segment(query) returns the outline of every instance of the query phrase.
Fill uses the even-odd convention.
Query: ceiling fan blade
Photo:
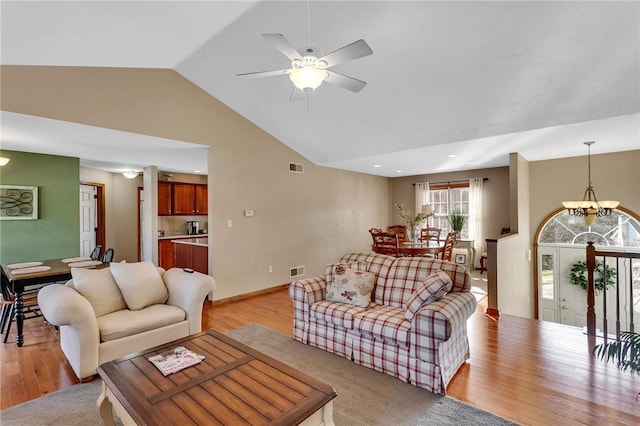
[[[261,34],[265,39],[271,43],[286,56],[292,61],[296,59],[302,59],[300,54],[282,34]]]
[[[326,70],[328,74],[324,81],[328,82],[332,84],[337,85],[353,92],[357,93],[365,87],[367,83],[361,80],[356,79],[333,71]]]
[[[256,78],[273,76],[290,74],[291,70],[292,69],[285,69],[283,70],[265,71],[246,73],[237,74],[238,77],[243,78]]]
[[[290,93],[289,101],[299,101],[305,99],[305,95],[307,95],[302,91],[294,87],[292,90],[291,95]]]
[[[372,50],[369,46],[363,39],[359,40],[334,51],[318,59],[327,62],[327,67],[331,67],[351,60],[370,55],[374,52]]]

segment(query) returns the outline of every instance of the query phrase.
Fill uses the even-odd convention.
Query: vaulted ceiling
[[[636,1],[573,2],[393,1],[174,2],[166,1],[126,2],[24,2],[2,1],[1,64],[154,68],[171,68],[316,164],[391,177],[508,165],[508,153],[517,151],[530,161],[586,154],[582,141],[597,140],[593,154],[640,149],[640,3]],[[306,48],[307,33],[312,46],[324,54],[362,38],[370,45],[374,54],[334,67],[336,71],[368,82],[367,86],[357,95],[326,82],[302,101],[288,101],[293,86],[286,75],[248,80],[237,78],[238,73],[289,68],[290,61],[260,36],[264,33],[282,33],[299,51]],[[3,148],[39,152],[62,147],[71,134],[81,132],[83,141],[108,130],[2,112]],[[139,160],[156,162],[158,166],[181,155],[198,157],[196,146],[179,141],[159,140],[143,135],[113,135],[127,140],[122,150],[136,137],[140,144],[159,143],[168,154]],[[115,169],[122,164],[112,147],[104,152],[94,147],[78,151],[84,164]],[[26,144],[4,138],[6,131],[54,137],[58,143]]]

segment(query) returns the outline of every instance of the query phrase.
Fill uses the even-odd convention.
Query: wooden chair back
[[[404,225],[392,225],[387,227],[387,232],[390,233],[396,234],[398,235],[398,239],[401,243],[402,242],[406,241],[406,226]]]
[[[435,241],[440,242],[440,239],[441,229],[433,227],[427,227],[421,229],[420,241],[425,242],[431,241]]]
[[[370,227],[369,232],[372,238],[372,241],[375,245],[375,240],[374,235],[378,233],[383,232],[381,228],[371,228]]]
[[[441,253],[441,259],[447,261],[452,261],[453,250],[455,243],[457,239],[458,233],[457,231],[453,231],[448,233],[444,243],[444,247]]]
[[[398,257],[400,256],[399,247],[399,238],[398,234],[386,232],[380,232],[376,233],[372,233],[373,240],[374,242],[372,248],[374,252]]]

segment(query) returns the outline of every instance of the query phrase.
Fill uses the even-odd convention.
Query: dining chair
[[[105,264],[108,264],[112,262],[114,257],[114,249],[112,248],[108,248],[105,252],[102,258],[102,262]]]
[[[91,260],[100,260],[100,259],[102,252],[102,246],[100,245],[96,245],[96,246],[90,255]]]
[[[0,316],[0,335],[4,333],[3,343],[7,343],[9,334],[10,334],[12,325],[15,321],[16,310],[15,305],[15,298],[9,287],[7,280],[3,272],[1,281],[2,303],[2,310]],[[23,293],[23,306],[24,320],[43,317],[37,302],[37,295],[39,290],[47,284],[42,284],[25,290]]]
[[[373,243],[375,244],[375,240],[374,235],[378,233],[383,232],[381,228],[371,228],[370,227],[369,232],[372,238]]]
[[[459,233],[457,231],[453,231],[448,233],[445,239],[444,246],[440,258],[441,260],[450,261],[452,260],[453,250],[457,237]]]
[[[393,233],[398,235],[398,239],[401,243],[402,242],[406,241],[406,226],[404,225],[391,225],[387,227],[387,232],[389,233]]]
[[[433,227],[426,227],[421,229],[420,240],[422,242],[435,241],[440,242],[440,239],[441,229]]]
[[[398,257],[400,256],[399,245],[400,243],[398,234],[386,232],[380,232],[376,233],[372,233],[374,243],[372,247],[374,252],[393,256]]]

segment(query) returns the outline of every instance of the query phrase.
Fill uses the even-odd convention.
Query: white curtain
[[[421,182],[415,184],[415,214],[420,213],[422,208],[422,206],[430,204],[429,187],[429,182]]]
[[[485,238],[483,230],[483,178],[473,178],[469,180],[469,238],[473,240],[477,255],[486,251],[486,247]],[[474,259],[474,266],[476,263],[476,259]]]

